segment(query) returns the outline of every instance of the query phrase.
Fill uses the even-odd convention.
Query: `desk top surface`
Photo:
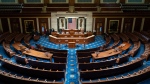
[[[22,49],[28,48],[26,47],[19,42],[13,44],[12,45],[15,49],[20,51],[22,47]]]
[[[94,59],[98,59],[107,57],[111,56],[116,55],[122,52],[122,50],[124,50],[128,49],[131,45],[130,43],[125,42],[123,43],[119,46],[114,49],[111,49],[103,52],[99,52],[96,54],[97,53],[92,53],[92,55]],[[97,56],[97,54],[98,54],[98,55]]]
[[[46,54],[45,52],[41,52],[33,49],[29,49],[29,50],[26,51],[26,50],[21,53],[32,56],[39,58],[47,59],[51,59],[51,58],[53,54],[49,53]],[[13,46],[15,49],[20,51],[21,50],[20,47],[21,46],[25,48],[26,49],[28,48],[26,47],[20,43],[14,43]]]

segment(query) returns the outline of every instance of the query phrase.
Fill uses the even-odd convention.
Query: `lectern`
[[[75,48],[75,42],[68,42],[68,47],[71,48]]]

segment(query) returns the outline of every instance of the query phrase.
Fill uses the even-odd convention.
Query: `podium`
[[[71,48],[75,48],[75,42],[68,42],[68,47]]]

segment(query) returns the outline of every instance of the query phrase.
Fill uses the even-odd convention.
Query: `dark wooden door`
[[[8,22],[7,18],[1,18],[2,28],[3,28],[3,32],[8,32],[9,30]]]

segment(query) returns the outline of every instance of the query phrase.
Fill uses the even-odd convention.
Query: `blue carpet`
[[[67,59],[68,57],[67,62],[66,75],[66,77],[65,84],[70,84],[71,83],[75,84],[79,84],[79,74],[78,70],[77,61],[76,50],[74,49],[69,49],[68,51],[68,55]]]

